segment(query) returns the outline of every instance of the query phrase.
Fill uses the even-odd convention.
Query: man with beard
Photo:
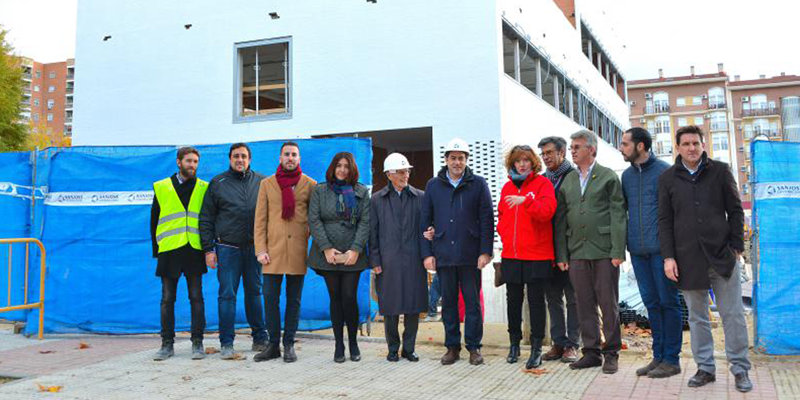
[[[259,262],[262,266],[266,323],[269,334],[269,343],[266,349],[256,355],[253,360],[260,362],[281,357],[280,345],[281,341],[281,316],[279,307],[282,281],[286,278],[286,299],[283,340],[284,351],[283,360],[288,363],[296,361],[297,357],[294,348],[294,339],[298,325],[302,291],[307,267],[306,260],[308,249],[309,228],[308,223],[308,208],[310,197],[317,182],[301,172],[299,144],[293,142],[284,142],[280,148],[279,165],[276,174],[261,181],[256,208],[254,229],[255,253]]]
[[[153,183],[155,195],[151,209],[151,221],[150,226],[153,255],[157,260],[156,276],[160,277],[162,282],[161,317],[161,330],[162,346],[153,359],[161,362],[174,355],[175,320],[174,311],[178,281],[182,273],[185,276],[191,308],[191,325],[192,359],[196,360],[204,358],[203,338],[205,326],[204,303],[202,292],[202,277],[207,271],[204,261],[199,230],[199,215],[208,184],[195,176],[199,163],[199,152],[191,147],[183,147],[177,151],[177,165],[180,171],[170,177]]]
[[[636,375],[654,378],[666,378],[680,373],[679,356],[682,344],[682,315],[676,285],[667,279],[663,271],[663,262],[658,236],[658,179],[662,172],[670,167],[667,163],[658,159],[650,152],[652,141],[650,133],[643,128],[635,127],[625,132],[621,140],[620,150],[625,160],[632,165],[622,173],[622,187],[628,210],[627,245],[642,300],[647,310],[653,339],[652,345],[653,359],[649,364],[636,370]]]
[[[231,359],[235,357],[233,346],[235,335],[236,299],[240,281],[243,281],[246,318],[251,328],[253,341],[252,350],[261,352],[266,348],[266,335],[262,299],[261,265],[256,258],[253,246],[253,224],[259,185],[264,176],[250,169],[251,155],[250,148],[244,143],[235,143],[229,149],[229,169],[213,178],[210,183],[204,201],[200,218],[200,233],[207,267],[215,269],[219,263],[218,273],[219,289],[218,295],[219,335],[222,359]]]
[[[565,363],[572,363],[578,360],[578,350],[580,336],[577,303],[574,289],[570,281],[568,272],[556,268],[546,290],[546,298],[551,325],[549,329],[554,346],[541,358],[545,361],[560,360]],[[544,174],[552,183],[557,194],[565,178],[565,176],[575,170],[565,156],[567,144],[563,138],[556,136],[551,136],[542,139],[538,144],[542,159],[546,167]]]
[[[570,148],[577,171],[566,176],[557,195],[558,205],[556,216],[557,264],[562,271],[569,271],[570,280],[575,288],[583,346],[581,359],[569,365],[571,369],[581,369],[602,366],[603,373],[612,374],[618,372],[618,352],[622,349],[618,302],[619,292],[619,268],[625,257],[626,215],[620,182],[615,171],[596,163],[597,137],[592,131],[582,130],[571,135],[572,142]],[[601,348],[601,326],[606,344]],[[598,310],[602,310],[602,322]]]

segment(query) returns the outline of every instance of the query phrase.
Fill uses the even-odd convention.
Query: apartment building
[[[800,76],[783,74],[769,78],[763,75],[759,79],[747,80],[740,80],[738,75],[728,86],[732,98],[733,122],[737,147],[736,157],[740,167],[737,169],[743,204],[747,209],[751,208],[751,194],[750,143],[754,140],[787,141],[800,142]]]
[[[706,140],[707,150],[711,158],[731,164],[736,162],[732,137],[730,97],[728,89],[728,77],[723,68],[723,64],[718,64],[718,71],[710,74],[696,74],[694,66],[690,67],[690,74],[685,76],[665,77],[660,69],[658,78],[632,81],[628,82],[628,94],[631,126],[645,127],[653,136],[653,151],[659,158],[672,163],[677,155],[675,150],[674,135],[678,128],[689,125],[699,125],[707,134]]]
[[[24,82],[21,119],[33,123],[34,127],[44,126],[49,133],[63,134],[67,136],[72,136],[73,103],[75,70],[74,59],[69,59],[63,62],[47,63],[39,63],[32,59],[23,56],[22,60],[23,78]]]

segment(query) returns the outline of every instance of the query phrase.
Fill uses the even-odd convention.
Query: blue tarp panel
[[[36,237],[44,242],[47,252],[45,327],[46,332],[142,333],[159,331],[160,280],[154,275],[156,261],[151,256],[149,221],[152,183],[176,172],[175,147],[167,146],[137,147],[79,147],[57,150],[49,149],[36,153],[36,186],[47,187],[47,198],[37,196],[32,226],[30,220],[30,198],[25,202],[14,196],[0,196],[3,213],[3,224],[0,237]],[[371,144],[369,139],[300,139],[303,172],[322,183],[330,159],[339,151],[352,151],[358,164],[362,183],[371,185]],[[329,326],[328,297],[324,281],[309,269],[303,293],[300,328],[306,330],[321,329]],[[30,184],[32,167],[29,153],[0,154],[0,181]],[[228,145],[197,146],[201,154],[198,176],[206,181],[228,168]],[[252,169],[270,176],[277,169],[280,141],[252,142]],[[216,330],[218,322],[217,305],[218,280],[213,270],[203,278],[207,330]],[[188,330],[191,321],[185,284],[180,283],[176,306],[176,330]],[[358,295],[362,321],[368,317],[370,311],[368,271],[361,278]],[[38,328],[38,311],[28,311],[26,333],[34,333]],[[237,325],[245,328],[242,288],[237,303]],[[32,284],[29,299],[38,298],[37,284]],[[30,282],[38,282],[38,272],[32,270]]]
[[[32,170],[30,165],[31,153],[0,153],[0,238],[19,238],[28,236],[30,224]],[[12,246],[6,245],[0,245],[0,295],[0,307],[23,304],[24,295],[24,281],[25,245],[17,244]],[[27,311],[16,311],[0,314],[0,318],[17,321],[24,321]],[[12,271],[10,279],[10,287],[11,291],[10,304],[7,294],[9,287],[9,275],[8,270],[9,250],[11,251]],[[38,248],[33,246],[30,251],[38,253]]]
[[[800,170],[800,143],[756,141],[751,144],[753,172],[753,217],[754,235],[758,263],[755,267],[754,303],[755,323],[755,346],[761,352],[778,355],[800,355],[800,271],[796,263],[800,256]]]

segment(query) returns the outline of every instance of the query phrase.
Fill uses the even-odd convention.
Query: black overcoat
[[[370,211],[370,263],[372,267],[380,266],[383,272],[376,277],[376,285],[381,315],[391,315],[412,314],[424,312],[428,307],[427,276],[420,252],[420,213],[424,192],[410,186],[405,187],[400,197],[390,184],[373,195],[371,200]]]
[[[680,155],[676,160],[674,165],[662,173],[659,178],[659,236],[663,258],[674,258],[678,266],[678,288],[684,290],[697,290],[710,288],[709,267],[725,278],[730,278],[736,262],[735,252],[744,251],[743,229],[744,215],[737,185],[728,164],[711,159],[703,152],[699,170],[693,175],[684,167]]]

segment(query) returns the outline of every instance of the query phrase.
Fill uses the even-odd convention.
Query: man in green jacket
[[[558,204],[556,215],[556,260],[558,268],[568,272],[576,294],[583,346],[581,359],[571,364],[570,369],[581,369],[602,366],[603,373],[612,374],[618,371],[618,353],[621,348],[621,336],[618,304],[619,292],[618,285],[620,264],[624,261],[627,217],[619,178],[614,171],[596,163],[597,137],[592,131],[582,130],[572,134],[571,154],[577,169],[566,176],[557,194]],[[606,343],[601,349],[598,306],[602,312],[602,327]]]

